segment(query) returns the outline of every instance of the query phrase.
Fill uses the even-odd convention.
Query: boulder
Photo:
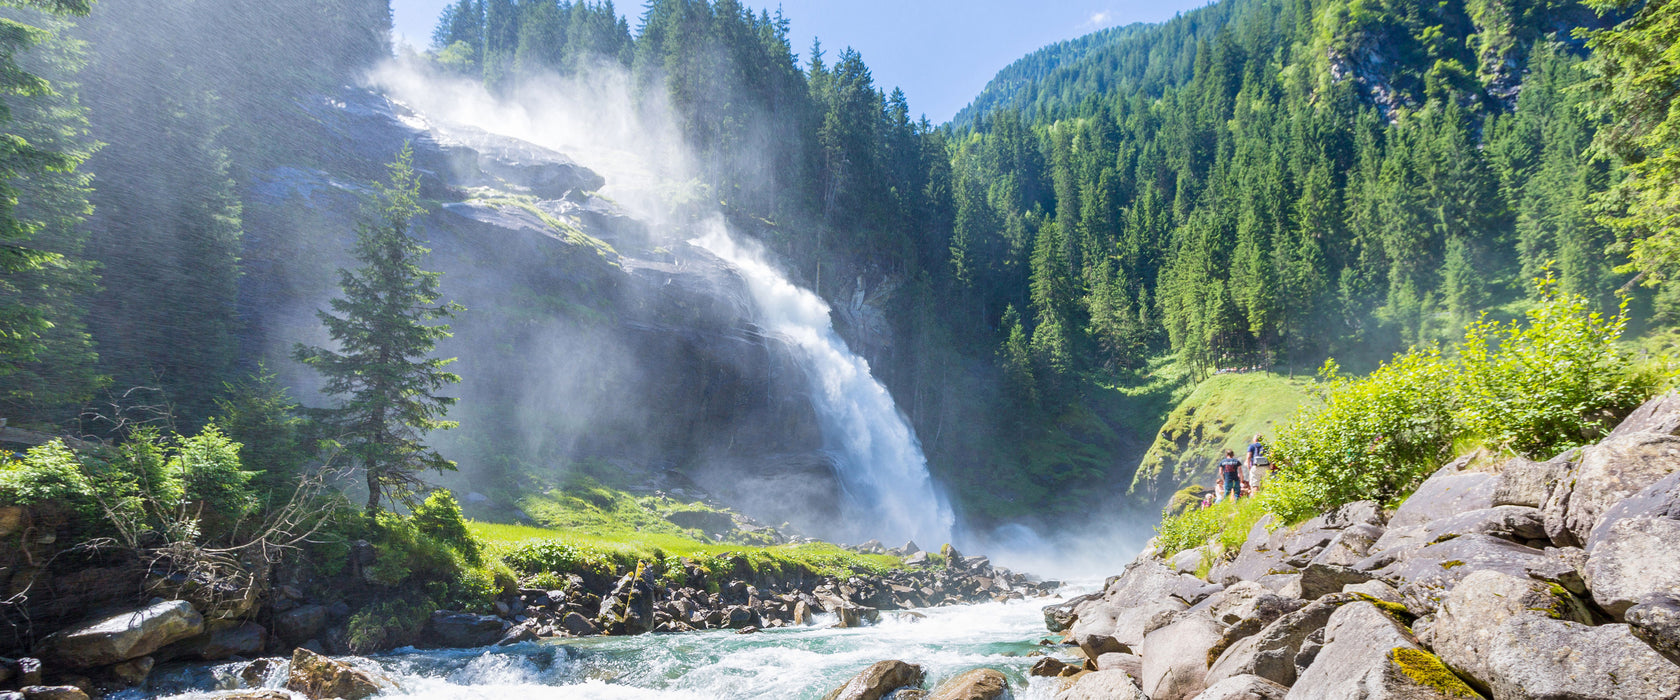
[[[1342,566],[1350,566],[1366,557],[1374,545],[1386,532],[1385,528],[1367,523],[1360,523],[1346,528],[1337,533],[1321,552],[1312,559],[1311,563],[1315,563]]]
[[[813,624],[813,614],[810,607],[803,599],[794,604],[792,615],[792,620],[793,624],[803,626]]]
[[[1637,433],[1651,433],[1665,435],[1680,435],[1680,393],[1672,390],[1651,399],[1628,415],[1607,437],[1614,438]]]
[[[1035,662],[1029,671],[1029,676],[1042,677],[1066,677],[1078,674],[1083,669],[1079,665],[1067,663],[1054,657],[1046,656]]]
[[[928,700],[995,700],[1009,696],[1009,680],[1003,673],[993,669],[982,668],[969,671],[942,682],[926,696]]]
[[[1485,693],[1493,684],[1495,679],[1489,663],[1495,649],[1509,642],[1504,624],[1517,617],[1535,615],[1588,623],[1592,617],[1580,601],[1560,588],[1526,578],[1491,570],[1483,570],[1472,573],[1459,583],[1440,605],[1424,637],[1441,660]]]
[[[1370,603],[1354,602],[1343,606],[1333,613],[1325,629],[1325,644],[1291,688],[1288,698],[1302,700],[1340,700],[1351,698],[1424,700],[1475,697],[1474,693],[1437,658],[1420,647],[1395,620]]]
[[[1673,700],[1680,685],[1680,668],[1634,636],[1626,624],[1593,626],[1537,615],[1525,615],[1511,619],[1501,627],[1487,663],[1491,679],[1491,696],[1496,700],[1524,698],[1576,698],[1584,700]]]
[[[1491,536],[1478,534],[1467,534],[1418,548],[1397,561],[1372,572],[1378,577],[1402,584],[1399,589],[1414,614],[1428,614],[1457,583],[1473,571],[1491,569],[1515,576],[1562,582],[1577,574],[1573,567],[1566,562],[1543,551]]]
[[[501,638],[507,626],[502,619],[496,616],[438,610],[433,613],[427,623],[425,639],[428,643],[450,648],[465,648],[487,646],[494,644]]]
[[[1648,595],[1680,591],[1680,555],[1675,555],[1674,546],[1680,539],[1680,472],[1674,472],[1609,508],[1586,540],[1587,559],[1582,574],[1597,603],[1616,620],[1624,620],[1626,610]]]
[[[1152,619],[1188,608],[1191,603],[1199,602],[1213,591],[1206,582],[1189,575],[1176,574],[1158,561],[1145,559],[1134,562],[1106,587],[1101,598],[1086,601],[1075,609],[1075,621],[1070,630],[1075,642],[1095,655],[1108,651],[1125,651],[1106,642],[1102,638],[1111,638],[1122,647],[1134,648],[1142,643],[1146,629]]]
[[[253,660],[238,670],[238,678],[244,685],[252,687],[261,687],[269,684],[269,679],[282,669],[286,668],[287,659],[280,657],[267,657]]]
[[[1097,658],[1095,662],[1098,670],[1120,670],[1125,672],[1134,679],[1142,676],[1142,658],[1135,654],[1125,653],[1106,653]]]
[[[1246,539],[1233,560],[1227,563],[1219,563],[1210,569],[1207,580],[1224,585],[1232,585],[1239,581],[1257,581],[1270,574],[1282,571],[1294,572],[1294,568],[1285,563],[1286,555],[1281,551],[1271,546],[1270,534],[1267,529],[1273,520],[1273,516],[1267,513],[1250,530]]]
[[[1341,592],[1346,585],[1364,583],[1373,577],[1368,573],[1344,566],[1315,562],[1303,569],[1298,585],[1299,589],[1298,598],[1305,600],[1314,600],[1325,595]]]
[[[1373,580],[1362,583],[1345,585],[1342,592],[1366,595],[1376,600],[1393,603],[1403,603],[1403,598],[1397,589],[1385,582],[1378,580]]]
[[[1055,700],[1151,700],[1137,686],[1131,677],[1119,670],[1102,670],[1080,675],[1073,683],[1055,695]]]
[[[1507,505],[1481,509],[1460,513],[1419,525],[1388,530],[1369,550],[1375,556],[1395,559],[1405,556],[1418,548],[1467,534],[1481,534],[1524,544],[1547,538],[1543,512],[1536,508]],[[1359,561],[1353,565],[1360,569]]]
[[[198,635],[204,630],[204,620],[192,606],[184,600],[160,602],[145,608],[104,618],[86,625],[56,632],[43,640],[38,653],[65,668],[78,669],[108,665],[148,655],[169,644]]]
[[[1492,507],[1492,497],[1497,476],[1484,472],[1460,471],[1460,464],[1456,462],[1442,467],[1422,483],[1396,510],[1386,526],[1391,530],[1412,527],[1465,512]]]
[[[1138,652],[1143,660],[1140,679],[1142,689],[1151,700],[1181,700],[1193,697],[1207,687],[1208,660],[1206,651],[1221,639],[1221,626],[1208,614],[1201,612],[1187,612],[1171,623],[1147,634]]]
[[[568,613],[562,617],[560,625],[565,631],[573,636],[592,636],[598,634],[599,630],[593,621],[580,613],[574,611]]]
[[[879,700],[898,689],[919,687],[924,680],[925,672],[921,667],[896,660],[879,661],[860,672],[841,686],[825,696],[825,700]]]
[[[1218,656],[1207,672],[1207,683],[1212,684],[1237,675],[1256,675],[1283,685],[1292,685],[1296,679],[1295,658],[1310,635],[1322,629],[1337,609],[1360,598],[1353,594],[1335,594],[1322,597],[1293,612],[1283,615],[1256,633],[1238,641]]]
[[[289,644],[297,645],[318,636],[325,626],[328,618],[328,610],[323,606],[315,604],[301,606],[274,616],[274,633],[283,641]]]
[[[89,696],[81,689],[75,686],[40,686],[25,686],[20,689],[21,697],[27,700],[88,700]]]
[[[1680,599],[1677,595],[1659,594],[1649,596],[1636,605],[1628,609],[1625,616],[1632,634],[1675,663],[1680,665]]]
[[[1100,601],[1102,597],[1102,592],[1096,592],[1072,598],[1063,602],[1045,606],[1042,610],[1046,627],[1050,632],[1063,632],[1073,625],[1077,617],[1077,609],[1083,604],[1094,601]]]
[[[1637,493],[1680,469],[1680,437],[1641,432],[1610,438],[1581,450],[1579,460],[1550,495],[1544,508],[1547,534],[1558,546],[1582,546],[1605,513],[1618,502]]]
[[[245,622],[234,625],[214,624],[208,634],[202,637],[202,645],[196,647],[196,655],[203,660],[219,660],[237,656],[251,657],[260,654],[265,646],[267,631],[262,625],[252,622]]]
[[[1180,552],[1169,559],[1169,566],[1175,572],[1183,574],[1193,574],[1200,566],[1204,559],[1208,558],[1203,548],[1197,547]]]
[[[1505,505],[1539,508],[1544,506],[1554,487],[1570,469],[1570,462],[1555,460],[1544,462],[1536,462],[1519,457],[1506,462],[1496,480],[1492,496],[1492,503],[1495,507]]]
[[[1284,700],[1289,692],[1289,688],[1257,676],[1249,675],[1240,675],[1225,679],[1209,687],[1198,696],[1196,700]]]
[[[109,673],[127,686],[139,686],[145,683],[156,663],[152,657],[144,656],[117,664],[108,668]]]
[[[389,680],[359,669],[345,662],[329,658],[300,647],[294,651],[286,686],[290,690],[301,693],[311,698],[341,698],[345,700],[359,700],[378,694],[384,686],[392,685]]]

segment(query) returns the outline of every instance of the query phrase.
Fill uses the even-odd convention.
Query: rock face
[[[898,689],[919,687],[925,677],[925,671],[919,666],[895,660],[879,661],[865,669],[841,686],[825,696],[825,700],[879,700]]]
[[[360,700],[380,693],[383,685],[391,685],[388,681],[356,668],[347,663],[320,655],[303,648],[297,648],[294,653],[286,687],[312,698],[341,698],[345,700]]]
[[[927,696],[927,700],[995,700],[1009,696],[1009,679],[998,670],[981,668],[969,671],[942,682]]]
[[[57,632],[43,640],[39,654],[67,668],[88,668],[113,664],[147,655],[171,643],[200,634],[204,628],[204,620],[188,602],[179,600],[162,602],[143,609],[111,616],[86,625]]]

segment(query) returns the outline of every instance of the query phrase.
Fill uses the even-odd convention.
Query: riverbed
[[[921,609],[918,615],[884,612],[880,624],[842,630],[821,616],[813,627],[772,629],[744,635],[725,630],[666,635],[550,639],[497,648],[437,650],[404,649],[349,661],[387,675],[398,685],[380,697],[443,700],[510,698],[524,700],[717,699],[818,699],[876,660],[897,659],[920,665],[927,671],[926,689],[970,669],[988,667],[1008,674],[1017,700],[1047,700],[1054,693],[1049,679],[1027,677],[1034,653],[1055,651],[1038,643],[1051,636],[1045,629],[1041,608],[1063,597]],[[131,691],[112,697],[202,699],[217,687],[232,688],[240,663],[158,670],[147,693]],[[284,674],[275,674],[266,685],[281,688]]]

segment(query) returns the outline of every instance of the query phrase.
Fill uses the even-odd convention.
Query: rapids
[[[925,620],[885,612],[879,625],[847,629],[822,626],[774,629],[742,636],[726,629],[688,634],[543,640],[505,647],[456,650],[403,650],[350,660],[391,677],[399,686],[379,697],[448,700],[515,698],[522,700],[572,700],[753,698],[767,700],[817,699],[878,660],[897,659],[921,665],[927,672],[926,688],[967,670],[989,666],[1009,675],[1018,700],[1048,700],[1054,692],[1048,678],[1028,679],[1026,672],[1037,658],[1028,656],[1046,636],[1041,608],[1062,598],[1042,598],[1019,601],[922,609]],[[195,700],[210,697],[210,689],[227,686],[242,664],[222,664],[154,672],[151,693],[126,692],[111,697]],[[269,678],[268,687],[283,687],[283,673]]]

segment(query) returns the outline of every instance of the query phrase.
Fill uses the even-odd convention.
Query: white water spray
[[[738,243],[719,218],[706,223],[704,235],[690,242],[718,256],[740,272],[757,307],[758,322],[766,332],[784,339],[796,350],[809,380],[825,444],[837,461],[840,480],[847,496],[841,510],[846,519],[841,528],[855,536],[878,537],[892,544],[909,538],[932,548],[950,540],[954,518],[949,505],[934,487],[918,438],[884,386],[872,376],[867,362],[850,350],[832,326],[829,306],[817,295],[792,283],[757,250]]]

